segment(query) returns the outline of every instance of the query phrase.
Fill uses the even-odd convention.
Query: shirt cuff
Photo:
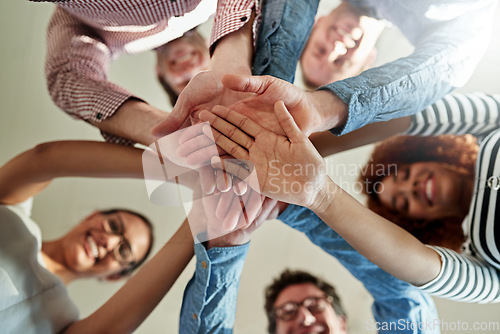
[[[258,1],[254,0],[239,1],[231,0],[229,1],[219,1],[219,3],[214,21],[214,25],[211,36],[210,45],[210,52],[212,53],[215,46],[215,43],[225,36],[240,29],[251,17],[253,8],[256,8],[256,16],[260,18],[260,6],[258,5]],[[253,40],[255,46],[256,34],[255,26],[258,22],[254,22],[253,33]]]
[[[348,107],[347,119],[344,125],[331,129],[330,132],[338,136],[346,134],[362,127],[367,124],[371,123],[374,117],[374,113],[376,112],[377,108],[370,113],[367,112],[363,105],[365,103],[363,95],[358,92],[354,91],[347,85],[341,81],[338,81],[319,88],[318,90],[328,90],[339,97]],[[374,104],[372,100],[372,106]]]
[[[201,244],[197,243],[194,247],[196,258],[196,272],[200,279],[207,283],[214,284],[217,286],[223,285],[227,282],[239,279],[249,247],[249,243],[240,246],[224,247],[215,247],[208,250]]]
[[[421,286],[416,286],[420,289],[426,292],[430,293],[434,292],[435,288],[437,288],[433,286],[440,282],[442,278],[445,271],[445,266],[447,265],[448,261],[444,254],[440,251],[439,247],[432,246],[428,245],[425,245],[428,247],[432,249],[438,253],[441,259],[441,268],[439,273],[435,278]]]

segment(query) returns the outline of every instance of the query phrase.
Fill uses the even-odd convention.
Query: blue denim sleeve
[[[377,18],[386,19],[395,25],[415,47],[414,52],[410,55],[379,67],[365,71],[358,76],[335,82],[319,88],[334,93],[346,103],[349,111],[347,121],[343,126],[330,130],[337,135],[341,135],[357,129],[367,124],[415,114],[441,98],[455,88],[464,85],[470,77],[487,48],[492,31],[493,15],[496,4],[494,0],[459,0],[452,1],[436,0],[402,1],[349,0],[353,5],[370,7]]]
[[[372,309],[376,322],[373,326],[381,333],[418,333],[423,334],[440,333],[437,312],[433,300],[428,296],[409,284],[393,277],[369,261],[354,249],[332,229],[322,221],[310,210],[290,204],[285,211],[277,218],[289,226],[306,234],[312,242],[334,257],[359,280],[361,281],[374,298]]]
[[[415,51],[409,56],[364,72],[358,76],[329,84],[319,89],[332,91],[348,105],[348,116],[345,125],[330,130],[337,135],[346,134],[367,124],[415,114],[467,81],[486,49],[491,31],[495,6],[495,0],[471,0],[451,1],[435,0],[405,1],[348,0],[355,6],[361,7],[366,13],[379,19],[385,19],[397,26],[415,47]],[[293,0],[275,0],[265,2],[262,8],[263,21],[259,30],[253,70],[254,75],[270,75],[293,83],[296,66],[311,31],[319,1]]]
[[[237,295],[240,278],[249,244],[239,246],[218,248],[212,248],[207,251],[202,244],[195,244],[196,270],[194,275],[185,288],[180,318],[179,333],[184,334],[203,334],[207,333],[222,334],[232,334],[235,318]]]
[[[293,82],[297,63],[308,38],[314,22],[319,2],[319,0],[275,0],[271,1],[264,1],[262,8],[262,22],[259,29],[257,40],[257,46],[254,60],[253,75],[270,75],[289,82]]]

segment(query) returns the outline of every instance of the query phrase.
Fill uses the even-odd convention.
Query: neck
[[[53,241],[42,242],[42,248],[41,253],[47,270],[61,279],[66,286],[75,279],[78,278],[76,274],[67,268],[67,267],[64,263],[64,254],[60,251],[63,247],[60,247],[61,239]]]

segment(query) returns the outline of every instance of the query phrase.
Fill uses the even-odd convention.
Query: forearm
[[[196,244],[195,249],[197,258],[195,274],[185,289],[180,319],[180,333],[184,334],[203,333],[231,333],[234,326],[238,288],[240,278],[248,248],[248,244],[239,246],[214,248],[207,250],[200,244]]]
[[[256,51],[253,70],[253,75],[270,75],[289,82],[293,84],[296,68],[296,66],[313,26],[319,2],[318,0],[276,0],[272,1],[264,1],[262,8],[262,22],[258,34]]]
[[[320,154],[324,157],[334,154],[380,141],[407,130],[411,121],[411,117],[403,117],[384,122],[380,122],[369,124],[359,129],[347,134],[340,136],[334,136],[331,132],[327,131],[312,134],[309,138],[312,142]]]
[[[108,143],[84,141],[61,141],[41,144],[15,157],[0,169],[0,182],[2,186],[0,192],[0,202],[10,204],[17,203],[37,194],[53,179],[57,177],[73,176],[92,177],[113,177],[118,178],[122,177],[137,178],[143,177],[141,160],[142,150]]]
[[[144,145],[149,145],[154,141],[159,138],[152,135],[151,130],[158,122],[166,117],[169,113],[165,112],[150,105],[140,100],[133,98],[129,98],[108,118],[100,122],[89,120],[90,123],[105,132],[125,138]]]
[[[226,35],[216,43],[209,66],[209,69],[217,73],[251,74],[251,69],[253,54],[253,34],[252,30],[255,13],[253,10],[246,23],[238,30]]]
[[[396,225],[379,216],[358,202],[328,178],[328,186],[323,189],[322,201],[312,209],[322,220],[338,233],[352,246],[369,260],[395,277],[418,286],[429,282],[439,274],[441,266],[440,256],[433,250],[427,247],[409,233]]]
[[[316,215],[312,211],[302,207],[292,205],[278,218],[291,227],[305,234],[310,240],[324,251],[335,258],[355,277],[360,281],[374,298],[373,313],[376,321],[380,323],[400,323],[401,321],[415,323],[422,323],[426,321],[433,321],[438,318],[436,310],[431,298],[426,294],[419,291],[407,283],[393,277],[368,260],[344,240],[340,235],[327,225]],[[434,331],[422,329],[416,332],[407,327],[407,331],[400,330],[404,333],[434,333]],[[378,333],[394,333],[390,329],[386,331],[382,330]]]
[[[187,219],[175,234],[155,256],[140,269],[138,273],[128,280],[126,284],[108,301],[94,313],[88,317],[71,325],[64,333],[131,333],[145,320],[170,289],[191,259],[193,255],[193,241]]]
[[[76,118],[85,120],[109,134],[120,136],[127,139],[148,145],[155,139],[150,134],[151,128],[163,115],[161,111],[136,98],[125,89],[108,81],[107,75],[110,63],[117,54],[103,40],[96,30],[91,28],[61,8],[56,7],[47,31],[47,53],[45,67],[45,73],[49,92],[56,105],[69,114]]]
[[[423,17],[415,22],[420,23],[413,31],[403,31],[416,46],[414,52],[410,55],[379,67],[368,70],[355,77],[331,83],[321,88],[335,93],[348,107],[349,113],[346,121],[331,130],[336,134],[346,134],[367,124],[415,114],[441,98],[452,90],[465,84],[485,51],[487,46],[491,28],[491,15],[484,4],[488,0],[476,5],[471,1],[463,7],[470,6],[470,11],[453,18],[438,20],[427,17],[428,13],[417,13]],[[447,5],[452,9],[456,4],[444,5],[443,13]],[[409,16],[418,15],[410,12]],[[404,27],[404,23],[396,22]]]

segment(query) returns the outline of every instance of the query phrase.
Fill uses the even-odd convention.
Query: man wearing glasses
[[[378,333],[439,334],[441,329],[434,325],[438,319],[436,308],[431,298],[415,287],[393,277],[369,261],[354,249],[332,229],[322,221],[311,211],[305,208],[282,203],[278,205],[281,213],[277,218],[291,227],[303,233],[315,244],[330,255],[334,257],[362,283],[374,299],[372,310]],[[238,230],[227,235],[204,243],[195,243],[196,265],[196,273],[186,287],[180,317],[179,334],[203,333],[232,333],[234,323],[239,282],[245,259],[249,246],[250,235],[255,229],[256,224],[252,224],[250,229]],[[308,278],[304,280],[290,280],[279,289],[273,286],[266,291],[266,311],[268,315],[270,333],[336,333],[334,323],[338,323],[339,329],[347,328],[345,314],[334,306],[338,303],[330,288],[322,288],[323,284],[316,284],[317,279]],[[314,331],[316,326],[330,328],[330,331]],[[328,304],[329,296],[332,297],[333,313]],[[272,209],[267,220],[276,217]],[[275,296],[270,298],[270,291],[275,291]],[[298,312],[295,318],[294,309]]]
[[[328,333],[343,334],[347,333],[347,318],[340,300],[333,286],[319,278],[312,275],[306,272],[285,270],[280,276],[273,281],[271,285],[267,287],[265,295],[266,299],[265,309],[268,319],[268,329],[269,333],[292,333],[299,332]]]

